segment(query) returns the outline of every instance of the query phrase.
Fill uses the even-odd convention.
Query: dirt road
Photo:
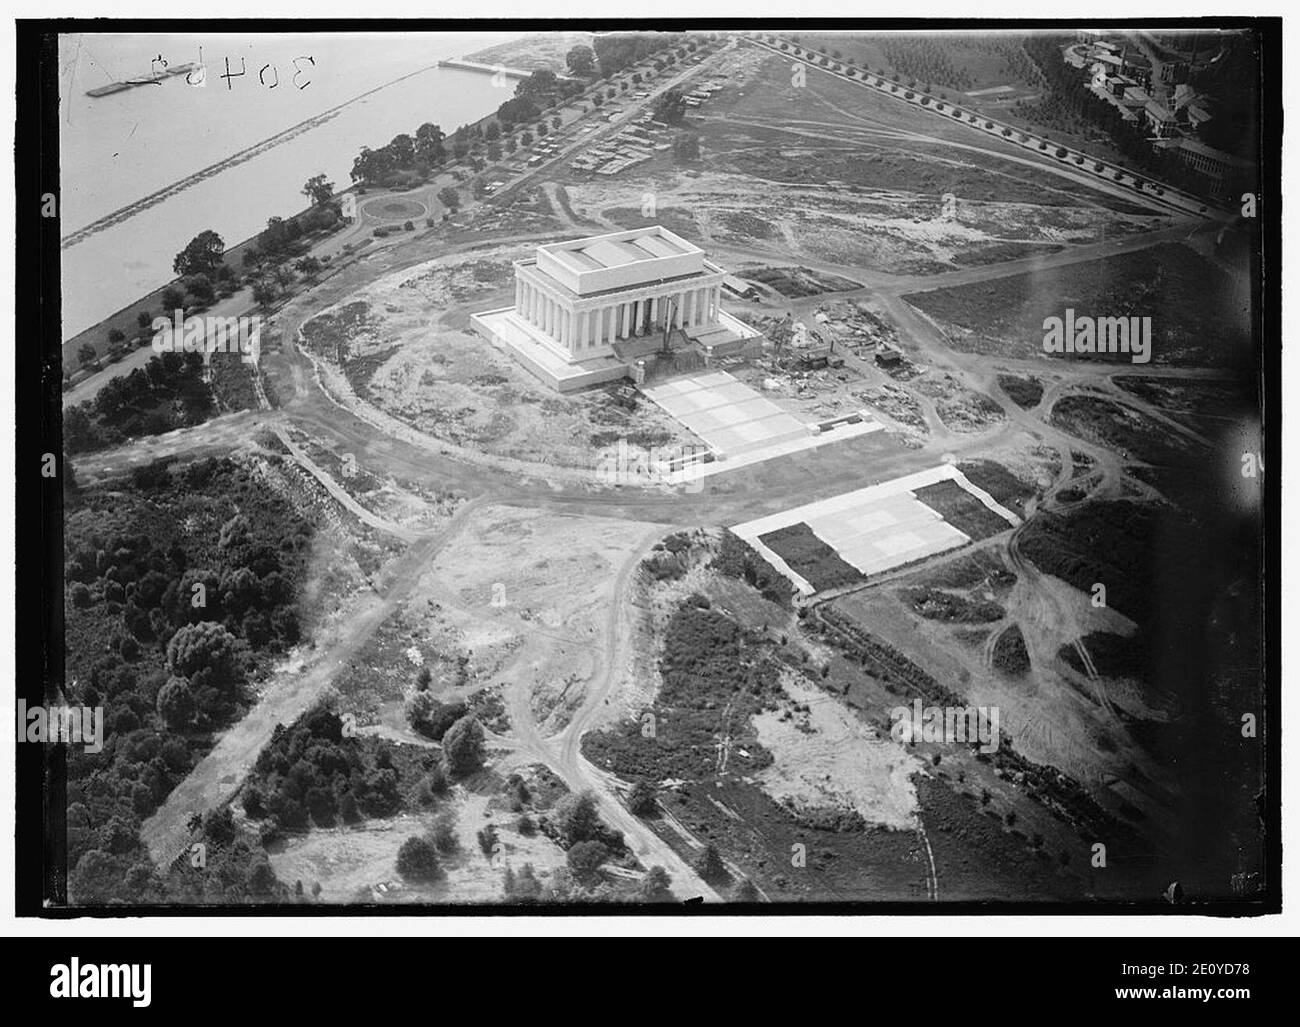
[[[664,533],[659,527],[646,533],[626,556],[614,579],[603,630],[603,646],[598,650],[599,664],[587,684],[584,701],[561,732],[543,736],[533,714],[531,682],[520,674],[506,696],[511,720],[511,751],[498,769],[502,770],[538,762],[550,768],[573,791],[591,790],[603,819],[624,835],[625,842],[645,867],[660,865],[671,875],[673,892],[681,899],[702,897],[709,901],[720,901],[720,896],[663,840],[620,802],[617,778],[591,764],[581,753],[581,737],[595,724],[608,697],[618,688],[629,661],[631,643],[627,627],[628,591],[637,567],[652,544]]]

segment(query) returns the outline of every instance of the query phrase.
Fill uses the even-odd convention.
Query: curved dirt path
[[[604,644],[600,650],[600,667],[588,683],[585,700],[561,732],[543,736],[533,714],[527,678],[520,677],[508,694],[513,749],[500,766],[501,770],[530,763],[541,763],[558,775],[572,791],[591,790],[603,819],[624,835],[625,842],[645,867],[661,865],[672,878],[672,891],[681,898],[702,897],[711,902],[722,899],[677,852],[623,805],[619,797],[617,777],[592,765],[581,753],[581,739],[597,719],[607,698],[616,688],[627,664],[631,642],[624,623],[629,587],[642,558],[665,530],[656,526],[639,540],[624,560],[615,577],[604,625]]]

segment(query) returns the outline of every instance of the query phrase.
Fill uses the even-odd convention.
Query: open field
[[[891,70],[895,75],[932,84],[936,92],[950,91],[967,106],[971,106],[970,98],[986,94],[991,98],[1015,97],[1036,91],[1038,79],[1019,56],[1020,38],[1015,33],[979,38],[969,34],[937,33],[920,38],[903,33],[834,33],[802,32],[791,38],[805,46],[839,57],[861,68],[878,72]]]
[[[785,158],[749,170],[761,177],[781,181],[836,181],[867,187],[886,185],[882,176],[910,168],[920,174],[920,190],[937,196],[946,192],[965,199],[1066,206],[1100,205],[1120,213],[1142,215],[1143,209],[1126,200],[1077,184],[1065,188],[1060,178],[1024,156],[1025,151],[1015,144],[938,116],[917,117],[913,108],[809,67],[802,85],[791,72],[791,61],[769,53],[752,78],[710,100],[708,114],[725,115],[725,123],[704,139],[725,152],[747,145],[821,131],[823,138],[822,164],[810,165]],[[835,130],[857,134],[868,141],[867,150],[878,151],[877,160],[857,169],[835,149]],[[954,154],[941,156],[936,142],[954,147]]]
[[[1150,403],[1176,420],[1192,428],[1204,431],[1216,421],[1236,421],[1249,416],[1257,405],[1257,398],[1248,382],[1229,380],[1166,380],[1135,374],[1117,374],[1110,379],[1124,391]]]
[[[1161,245],[1151,249],[1071,266],[1011,276],[988,282],[910,294],[907,301],[940,324],[951,347],[961,352],[995,356],[1043,359],[1044,318],[1064,318],[1068,308],[1080,316],[1151,317],[1151,362],[1180,367],[1239,367],[1252,358],[1248,312],[1242,293],[1223,270],[1184,245]],[[1060,359],[1129,364],[1130,354],[1097,354],[1090,356],[1066,356]]]
[[[1153,419],[1129,406],[1093,395],[1067,395],[1056,401],[1050,415],[1050,421],[1077,437],[1109,447],[1124,456],[1167,469],[1194,466],[1205,454],[1204,446],[1186,435],[1164,430]]]

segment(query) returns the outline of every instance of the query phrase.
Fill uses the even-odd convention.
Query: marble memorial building
[[[632,361],[661,347],[666,327],[681,330],[673,335],[675,348],[691,344],[704,353],[728,349],[759,334],[721,309],[724,270],[707,259],[704,251],[659,225],[539,246],[532,258],[515,262],[515,306],[472,316],[478,331],[510,347],[534,373],[553,386],[565,391],[628,375]]]

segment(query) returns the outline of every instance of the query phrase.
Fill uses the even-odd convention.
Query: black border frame
[[[681,905],[379,906],[358,905],[148,906],[66,907],[66,852],[61,828],[66,784],[61,746],[16,745],[15,912],[19,917],[80,918],[219,916],[254,917],[425,916],[735,916],[917,915],[1256,916],[1281,912],[1281,489],[1281,68],[1281,17],[1075,19],[949,18],[647,18],[305,19],[217,19],[64,18],[16,21],[16,72],[15,447],[15,697],[32,705],[46,702],[47,683],[63,680],[63,476],[41,478],[37,467],[44,453],[62,454],[60,276],[60,218],[41,218],[40,197],[59,193],[58,33],[195,31],[315,32],[604,29],[677,31],[790,29],[853,31],[923,29],[1204,28],[1254,30],[1260,35],[1259,270],[1255,286],[1266,473],[1263,477],[1263,540],[1265,708],[1265,801],[1266,888],[1262,899],[1205,904],[972,902],[772,903],[750,906]],[[34,324],[41,339],[39,348],[23,341]]]

